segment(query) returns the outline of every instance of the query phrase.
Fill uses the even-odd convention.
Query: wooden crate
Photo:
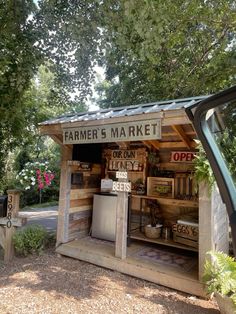
[[[186,238],[179,236],[174,233],[173,234],[173,241],[179,243],[186,245],[191,247],[198,248],[198,241],[192,239]]]
[[[163,197],[170,198],[174,198],[174,180],[173,178],[153,177],[148,177],[147,180],[147,195],[150,196]]]
[[[197,188],[196,190],[197,185],[194,178],[193,179],[192,173],[188,172],[176,172],[175,177],[175,197],[179,199],[187,199],[192,200],[197,199],[197,194],[198,196]]]
[[[176,242],[187,245],[193,247],[197,248],[198,246],[198,236],[199,232],[198,231],[198,227],[193,225],[181,224],[177,223],[173,225],[172,224],[173,240]]]

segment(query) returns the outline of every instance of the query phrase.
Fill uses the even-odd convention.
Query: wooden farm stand
[[[39,126],[41,134],[48,135],[61,146],[61,168],[60,191],[56,251],[61,254],[82,260],[154,282],[172,288],[200,296],[204,296],[201,280],[206,252],[210,250],[228,251],[228,222],[226,213],[216,186],[210,194],[207,186],[200,185],[197,195],[193,178],[193,170],[192,155],[196,153],[195,132],[184,110],[184,106],[190,103],[194,104],[205,97],[192,98],[154,103],[123,108],[116,108],[98,111],[68,115],[52,120],[46,121]],[[115,178],[116,172],[125,169],[128,175],[128,179],[131,183],[131,190],[128,209],[128,192],[118,192],[118,198],[116,212],[116,242],[101,241],[90,237],[94,193],[99,192],[101,179],[106,178]],[[198,217],[198,228],[191,227],[191,233],[184,237],[184,231],[177,225],[174,230],[174,236],[156,239],[148,239],[143,232],[143,225],[148,218],[149,201],[157,201],[159,205],[162,219],[168,230],[186,215],[193,214]],[[150,246],[159,250],[172,249],[177,250],[179,255],[187,253],[197,261],[195,266],[189,271],[164,264],[157,263],[151,259],[142,258],[135,253]],[[155,165],[151,165],[149,159],[152,154],[157,157]],[[125,187],[121,182],[120,188]]]

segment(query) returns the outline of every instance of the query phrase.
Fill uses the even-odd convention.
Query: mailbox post
[[[24,218],[19,218],[17,217],[19,209],[20,191],[18,190],[8,190],[7,192],[8,196],[7,209],[7,213],[6,217],[0,218],[0,245],[3,247],[4,251],[4,260],[5,262],[9,262],[13,257],[14,253],[13,240],[13,236],[17,227],[21,227],[26,221],[26,219]]]

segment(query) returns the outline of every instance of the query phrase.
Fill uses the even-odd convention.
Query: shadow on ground
[[[166,312],[159,313],[193,313],[210,314],[219,313],[209,302],[197,299],[192,301],[186,301],[190,297],[186,294],[182,293],[135,278],[112,271],[84,262],[70,258],[64,257],[59,257],[51,250],[40,256],[32,256],[25,258],[15,258],[13,262],[8,265],[0,264],[0,287],[4,287],[4,289],[15,289],[16,286],[21,291],[27,290],[31,294],[46,292],[48,296],[53,294],[56,299],[67,298],[72,298],[76,301],[98,298],[101,302],[110,299],[114,307],[123,297],[126,305],[130,304],[135,312],[135,305],[138,306],[139,302],[146,303],[152,306],[164,308]],[[201,305],[197,304],[201,301]]]

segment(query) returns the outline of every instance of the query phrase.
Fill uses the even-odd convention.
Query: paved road
[[[48,231],[52,232],[56,231],[57,223],[58,211],[58,207],[56,206],[51,206],[53,207],[41,208],[34,209],[27,211],[20,211],[19,214],[20,217],[26,217],[27,219],[27,224],[39,224],[44,226]]]

